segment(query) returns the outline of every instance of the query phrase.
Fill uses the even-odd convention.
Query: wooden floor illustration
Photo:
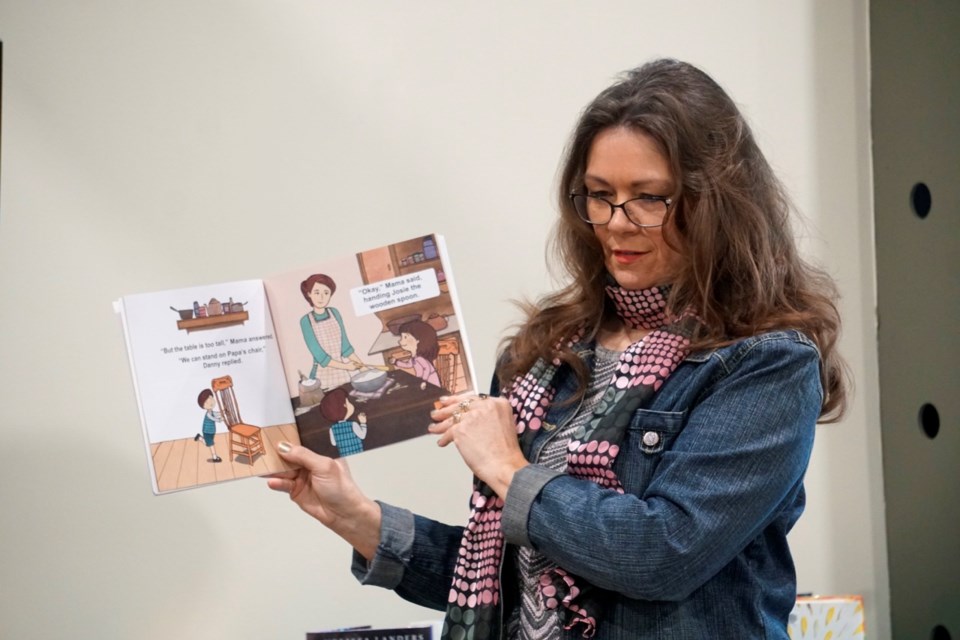
[[[162,442],[151,447],[158,488],[162,492],[253,476],[259,476],[285,470],[289,468],[279,457],[275,450],[280,441],[298,442],[296,425],[291,424],[261,428],[265,455],[255,455],[251,465],[244,455],[230,455],[229,433],[217,433],[215,437],[215,449],[223,461],[219,463],[210,462],[210,450],[202,440],[196,441],[192,438]]]

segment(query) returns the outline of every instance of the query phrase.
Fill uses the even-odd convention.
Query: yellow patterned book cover
[[[865,639],[865,631],[863,597],[858,595],[837,595],[833,596],[799,596],[789,619],[788,632],[791,640],[832,640]]]

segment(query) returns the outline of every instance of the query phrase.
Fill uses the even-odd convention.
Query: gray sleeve
[[[502,527],[506,542],[514,545],[532,547],[532,543],[528,537],[527,526],[531,507],[545,485],[552,480],[565,474],[536,464],[531,464],[516,472],[509,486],[502,515]]]

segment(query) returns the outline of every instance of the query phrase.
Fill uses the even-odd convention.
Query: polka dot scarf
[[[630,328],[651,330],[644,339],[631,345],[622,353],[612,378],[593,414],[584,427],[574,434],[568,446],[567,473],[620,493],[623,489],[613,469],[625,431],[635,411],[648,403],[666,379],[686,356],[692,331],[698,321],[690,312],[671,319],[666,316],[666,288],[628,290],[610,284],[606,289],[620,317]],[[485,640],[498,634],[500,626],[499,574],[504,544],[501,523],[503,500],[482,482],[476,480],[471,500],[472,512],[464,532],[450,592],[442,636],[444,640]],[[540,576],[540,590],[546,607],[558,610],[566,629],[579,628],[585,638],[593,637],[604,592],[560,568],[556,568]],[[560,363],[540,360],[525,375],[514,380],[505,394],[513,407],[521,448],[528,456],[555,392],[552,382]],[[579,342],[579,337],[573,337],[571,346]]]

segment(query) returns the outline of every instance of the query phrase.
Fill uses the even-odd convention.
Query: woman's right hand
[[[348,371],[356,371],[365,368],[365,365],[352,360],[342,361],[331,359],[325,367],[333,369],[338,369]]]
[[[278,447],[278,453],[283,460],[300,468],[271,475],[267,480],[268,487],[276,491],[286,493],[303,511],[312,516],[343,538],[368,560],[372,560],[379,544],[381,515],[379,505],[364,495],[353,480],[346,462],[343,458],[335,459],[320,455],[301,446],[296,446],[283,442]]]

